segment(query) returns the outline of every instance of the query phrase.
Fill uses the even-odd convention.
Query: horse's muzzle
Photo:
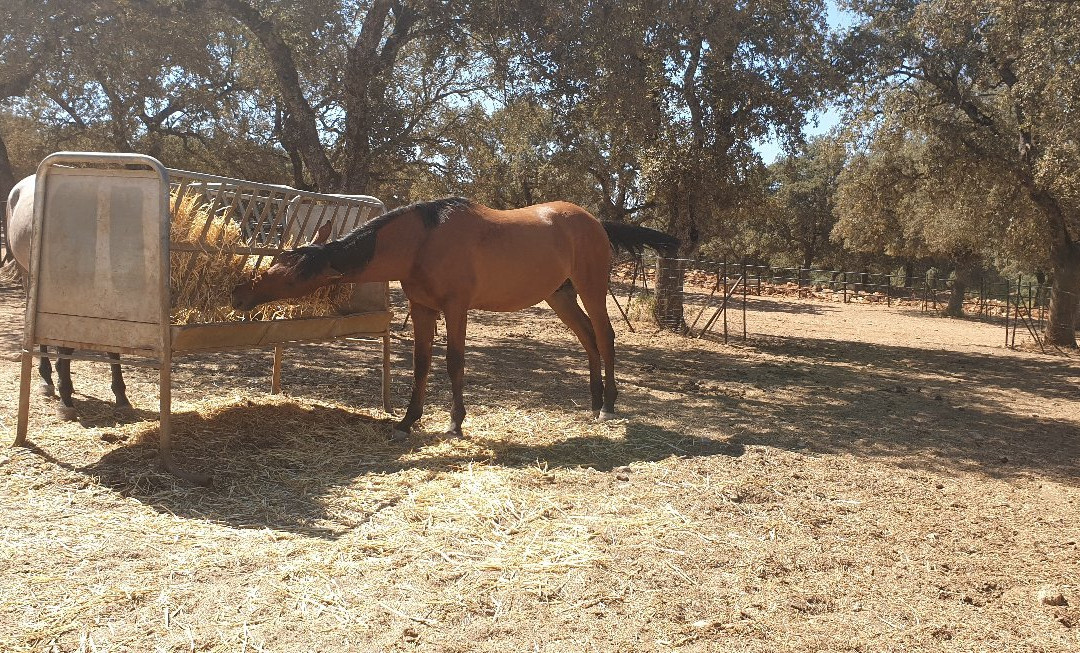
[[[231,302],[233,309],[241,311],[251,311],[258,303],[254,296],[253,289],[250,283],[242,283],[235,287],[231,293]]]

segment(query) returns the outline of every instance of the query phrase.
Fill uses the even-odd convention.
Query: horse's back
[[[567,202],[552,202],[507,210],[497,210],[476,204],[456,212],[436,230],[444,235],[432,239],[433,248],[442,251],[426,260],[442,259],[442,270],[459,269],[472,277],[471,307],[492,310],[517,310],[545,300],[568,279],[590,267],[596,267],[606,278],[610,249],[602,224],[583,208]]]
[[[585,209],[569,202],[557,201],[506,210],[497,210],[476,204],[461,216],[464,222],[476,224],[463,225],[463,231],[475,231],[475,241],[479,247],[528,258],[543,257],[568,260],[581,256],[597,257],[607,251],[610,246],[603,225]],[[459,219],[456,215],[451,221]]]
[[[498,210],[475,204],[472,213],[480,220],[489,224],[509,241],[514,239],[516,234],[522,234],[529,240],[528,248],[536,248],[544,245],[570,250],[589,245],[601,249],[608,246],[607,236],[601,222],[585,209],[573,203],[562,201],[555,201],[506,210]]]

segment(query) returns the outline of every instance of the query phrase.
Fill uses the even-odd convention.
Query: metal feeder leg
[[[28,351],[23,351],[22,356],[22,365],[20,381],[20,392],[18,408],[16,435],[13,446],[24,446],[28,428],[29,401],[32,369],[33,365],[33,355]]]
[[[207,475],[181,470],[174,461],[172,454],[171,425],[171,357],[167,354],[162,356],[160,371],[159,398],[160,396],[159,421],[160,426],[159,453],[164,467],[171,474],[183,480],[196,485],[207,486],[212,485],[212,478]]]

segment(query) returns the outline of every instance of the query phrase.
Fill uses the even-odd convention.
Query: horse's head
[[[237,285],[231,292],[233,309],[248,311],[263,303],[281,299],[302,297],[322,287],[339,281],[344,276],[331,265],[329,249],[324,244],[329,236],[331,223],[327,222],[318,230],[314,239],[310,244],[282,252],[273,258],[268,269],[252,278]]]

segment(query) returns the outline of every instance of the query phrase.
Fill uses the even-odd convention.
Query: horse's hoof
[[[410,434],[409,432],[398,429],[395,428],[388,437],[388,440],[392,442],[400,442],[404,441],[408,439]]]
[[[596,417],[597,421],[607,421],[615,419],[618,419],[618,415],[614,412],[602,410]]]
[[[449,428],[441,434],[440,439],[464,439],[464,434],[460,428]]]
[[[130,402],[126,397],[117,397],[115,403],[115,407],[122,410],[129,409],[133,408]]]
[[[64,421],[75,421],[77,418],[77,414],[74,406],[66,406],[61,403],[57,408],[57,416]]]
[[[39,387],[39,391],[42,396],[49,398],[55,397],[55,389],[54,385],[42,383]]]

